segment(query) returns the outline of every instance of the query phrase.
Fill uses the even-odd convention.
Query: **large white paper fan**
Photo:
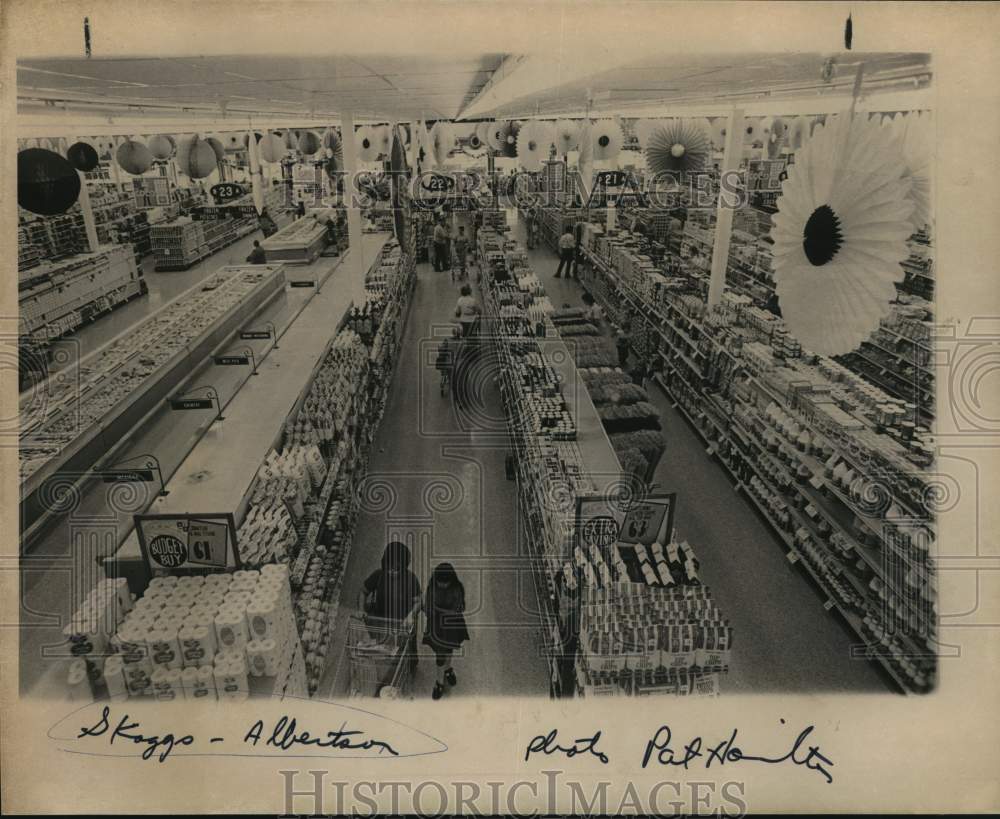
[[[431,133],[431,148],[435,164],[439,167],[445,164],[448,158],[450,152],[454,149],[456,142],[452,127],[447,123],[443,121],[437,121],[433,127]]]
[[[931,222],[931,166],[933,151],[933,143],[930,112],[914,112],[904,116],[897,114],[894,118],[881,120],[883,125],[896,135],[906,169],[905,174],[911,181],[910,197],[915,206],[911,222],[915,230],[920,230]]]
[[[559,155],[563,156],[578,148],[580,136],[580,126],[576,123],[570,120],[559,120],[555,125],[555,134],[554,139],[556,148]]]
[[[853,351],[878,325],[896,295],[895,283],[904,278],[900,264],[908,255],[906,240],[912,232],[910,221],[914,207],[908,196],[911,187],[899,148],[889,131],[866,119],[845,114],[817,129],[791,166],[777,203],[772,228],[774,277],[783,317],[789,329],[805,347],[820,354],[835,355]]]
[[[358,157],[362,161],[367,162],[371,162],[376,160],[379,154],[379,150],[377,142],[377,136],[372,128],[366,126],[362,126],[355,132],[355,145]]]
[[[724,148],[728,125],[728,117],[716,117],[710,121],[711,127],[709,134],[712,145],[720,151]]]
[[[658,127],[650,135],[646,153],[647,168],[654,173],[675,172],[685,173],[699,171],[704,167],[709,151],[709,138],[702,129],[691,123],[680,120],[674,120]]]
[[[550,124],[540,121],[529,121],[518,131],[516,148],[519,163],[526,171],[537,171],[541,169],[541,163],[549,158],[550,148],[554,138],[554,133]]]
[[[603,161],[614,160],[618,156],[624,141],[624,137],[621,128],[612,120],[600,120],[592,126],[592,132],[594,159]]]
[[[486,133],[487,138],[486,141],[489,148],[494,152],[498,152],[503,150],[505,134],[505,130],[506,122],[491,122],[489,129]]]
[[[376,146],[380,155],[385,157],[389,157],[391,153],[392,143],[392,132],[389,125],[380,125],[372,129],[375,139]]]

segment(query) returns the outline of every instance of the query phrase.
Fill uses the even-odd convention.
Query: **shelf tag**
[[[824,606],[823,606],[826,611],[830,611],[835,605],[834,601],[832,600],[827,600],[824,604]]]
[[[815,476],[808,482],[812,487],[820,491],[825,485],[824,480],[819,476]]]
[[[798,553],[791,551],[786,554],[786,559],[792,564],[798,562],[799,558]]]

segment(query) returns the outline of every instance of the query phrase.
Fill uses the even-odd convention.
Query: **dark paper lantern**
[[[99,165],[99,157],[97,151],[94,146],[83,141],[72,144],[67,151],[67,158],[70,164],[77,170],[83,172],[88,172],[94,170]]]
[[[77,201],[81,190],[81,179],[75,167],[65,158],[54,152],[39,148],[31,148],[18,153],[18,204],[24,209],[36,214],[49,216],[64,213]]]
[[[149,170],[153,162],[153,155],[145,145],[135,140],[127,140],[117,147],[116,159],[120,167],[128,173],[135,175],[139,175]]]
[[[147,142],[147,146],[154,159],[159,160],[165,160],[170,158],[173,154],[176,148],[176,142],[172,136],[166,135],[154,135]]]
[[[218,160],[215,151],[209,143],[198,136],[194,135],[182,140],[177,151],[177,160],[179,169],[191,179],[199,179],[207,177],[216,169]]]
[[[314,131],[302,131],[298,139],[297,145],[298,149],[302,154],[310,156],[318,152],[321,146],[321,139]]]

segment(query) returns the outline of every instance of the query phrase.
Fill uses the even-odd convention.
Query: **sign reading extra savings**
[[[152,573],[215,571],[239,568],[241,564],[237,547],[235,523],[232,514],[192,514],[135,515],[135,524],[144,560]]]

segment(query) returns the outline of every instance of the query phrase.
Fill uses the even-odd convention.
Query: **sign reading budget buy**
[[[240,567],[241,563],[237,547],[235,523],[232,514],[192,514],[135,515],[135,523],[142,553],[147,566],[153,574],[227,570]]]

